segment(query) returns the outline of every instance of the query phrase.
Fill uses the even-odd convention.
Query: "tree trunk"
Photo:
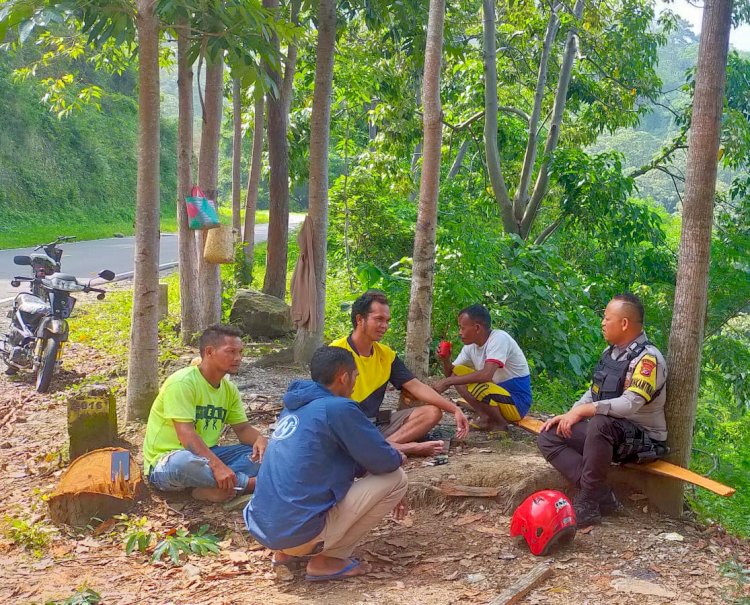
[[[429,350],[435,257],[435,251],[442,136],[442,114],[440,96],[440,73],[445,12],[445,0],[430,0],[423,84],[423,114],[424,134],[423,157],[419,204],[413,256],[413,266],[406,346],[406,363],[419,378],[428,374]]]
[[[707,300],[708,274],[719,144],[732,6],[731,0],[707,0],[704,10],[698,57],[688,154],[675,299],[669,343],[667,394],[667,420],[672,461],[686,467],[690,460],[699,386],[701,356]],[[669,491],[670,512],[681,514],[683,484],[671,482],[664,487]]]
[[[242,135],[242,93],[239,79],[235,78],[233,81],[233,143],[232,166],[232,225],[236,234],[239,234],[241,230],[241,157]]]
[[[512,205],[504,179],[499,155],[497,137],[498,122],[497,118],[498,108],[496,32],[495,21],[495,0],[483,0],[483,56],[485,87],[485,112],[484,135],[487,169],[494,196],[498,205],[504,230],[508,233],[519,233],[519,227],[514,217]]]
[[[313,259],[317,296],[317,305],[313,313],[317,324],[313,331],[303,326],[298,329],[294,347],[295,362],[308,363],[315,349],[322,344],[325,317],[327,232],[328,222],[328,158],[330,131],[331,101],[336,29],[336,0],[320,0],[318,8],[318,32],[315,79],[311,119],[308,217],[312,223]]]
[[[244,250],[246,261],[251,271],[254,263],[255,225],[255,219],[262,165],[262,156],[264,137],[264,98],[262,94],[256,94],[254,110],[253,144],[246,199],[244,230],[243,241],[245,245]]]
[[[204,110],[199,162],[199,185],[207,197],[217,202],[219,144],[222,115],[223,93],[223,61],[219,60],[207,66],[204,100]],[[199,286],[201,294],[201,330],[221,320],[221,293],[220,266],[203,260],[203,252],[208,231],[204,230],[200,232],[199,259]]]
[[[549,182],[549,168],[553,153],[556,149],[562,124],[573,67],[578,51],[577,25],[582,18],[584,9],[584,0],[576,0],[573,13],[575,21],[568,32],[552,112],[552,117],[544,149],[544,158],[540,167],[534,187],[521,221],[520,234],[524,239],[528,237],[541,205],[542,200],[547,193]]]
[[[463,141],[459,149],[452,165],[447,176],[447,180],[450,181],[455,178],[458,174],[462,166],[465,155],[469,147],[470,142],[468,139]]]
[[[138,0],[136,22],[138,39],[139,75],[139,110],[138,165],[135,234],[134,286],[127,393],[127,418],[131,420],[147,418],[150,408],[159,388],[158,363],[159,352],[158,331],[158,317],[160,186],[160,97],[159,74],[159,21],[155,11],[155,0]]]
[[[539,68],[533,108],[529,119],[527,145],[518,188],[514,200],[514,215],[517,222],[522,220],[528,197],[528,190],[533,169],[535,164],[538,145],[538,134],[539,122],[546,88],[546,84],[550,55],[560,23],[557,15],[558,5],[556,2],[552,7],[543,45]]]
[[[285,299],[288,250],[289,192],[288,144],[287,135],[293,76],[295,70],[297,49],[295,42],[288,48],[284,79],[279,71],[269,69],[269,75],[279,93],[278,98],[270,91],[267,96],[267,117],[269,168],[269,216],[265,278],[263,288],[264,293],[283,299]],[[279,0],[263,0],[263,6],[278,13]],[[292,8],[292,21],[296,20],[295,10],[299,11],[299,2],[294,2]],[[271,39],[275,47],[279,48],[279,38],[274,34]]]
[[[190,194],[193,182],[192,169],[193,146],[193,72],[188,57],[190,42],[190,24],[188,19],[182,18],[178,24],[177,30],[178,94],[179,103],[178,118],[178,202],[177,207],[181,329],[181,339],[184,344],[191,344],[200,330],[200,298],[198,288],[197,246],[195,232],[188,227],[188,218],[184,198]]]

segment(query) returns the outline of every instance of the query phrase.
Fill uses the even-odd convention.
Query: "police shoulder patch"
[[[631,383],[627,390],[634,392],[642,396],[649,402],[656,391],[657,360],[655,356],[650,354],[645,354],[637,363],[633,371]]]

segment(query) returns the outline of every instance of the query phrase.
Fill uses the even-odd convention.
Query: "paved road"
[[[62,261],[63,271],[84,278],[95,277],[102,269],[109,269],[115,272],[120,280],[132,276],[134,253],[134,237],[126,237],[66,243],[61,245],[64,251]],[[28,255],[33,248],[0,250],[0,304],[9,303],[18,292],[28,289],[28,284],[21,284],[21,288],[14,288],[9,284],[14,275],[29,275],[29,267],[13,265],[14,255]],[[170,233],[162,233],[160,243],[160,267],[165,268],[176,266],[178,260],[177,235]],[[255,242],[263,242],[267,240],[268,224],[258,224],[255,230]],[[301,223],[305,218],[294,214],[289,221],[290,229]]]

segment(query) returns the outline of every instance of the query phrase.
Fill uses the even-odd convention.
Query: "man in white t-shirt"
[[[441,357],[446,377],[432,386],[439,393],[453,386],[480,417],[474,426],[482,430],[507,430],[508,421],[518,421],[526,415],[532,403],[529,369],[525,356],[516,341],[505,331],[491,328],[490,314],[484,306],[476,304],[461,310],[458,317],[459,334],[464,346],[455,360],[451,364],[449,354]]]

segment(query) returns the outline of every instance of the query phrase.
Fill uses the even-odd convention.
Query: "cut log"
[[[80,527],[84,527],[96,522],[105,520],[116,514],[126,512],[143,493],[144,488],[140,468],[123,448],[104,448],[86,454],[76,459],[63,474],[58,485],[48,500],[50,516],[55,522]],[[127,475],[123,471],[122,465],[116,465],[116,476],[112,480],[112,454],[123,452],[128,456],[129,464]]]
[[[70,460],[72,461],[86,452],[114,445],[118,435],[115,397],[109,387],[98,385],[92,385],[82,389],[71,397],[67,402],[68,414],[68,429],[70,444]]]
[[[497,497],[501,489],[497,487],[483,487],[460,485],[448,483],[442,483],[439,487],[440,491],[447,496],[462,497],[480,497],[493,498]]]
[[[501,593],[491,600],[487,605],[510,605],[518,602],[533,589],[554,573],[547,562],[538,564],[528,572],[515,580],[512,584]]]

